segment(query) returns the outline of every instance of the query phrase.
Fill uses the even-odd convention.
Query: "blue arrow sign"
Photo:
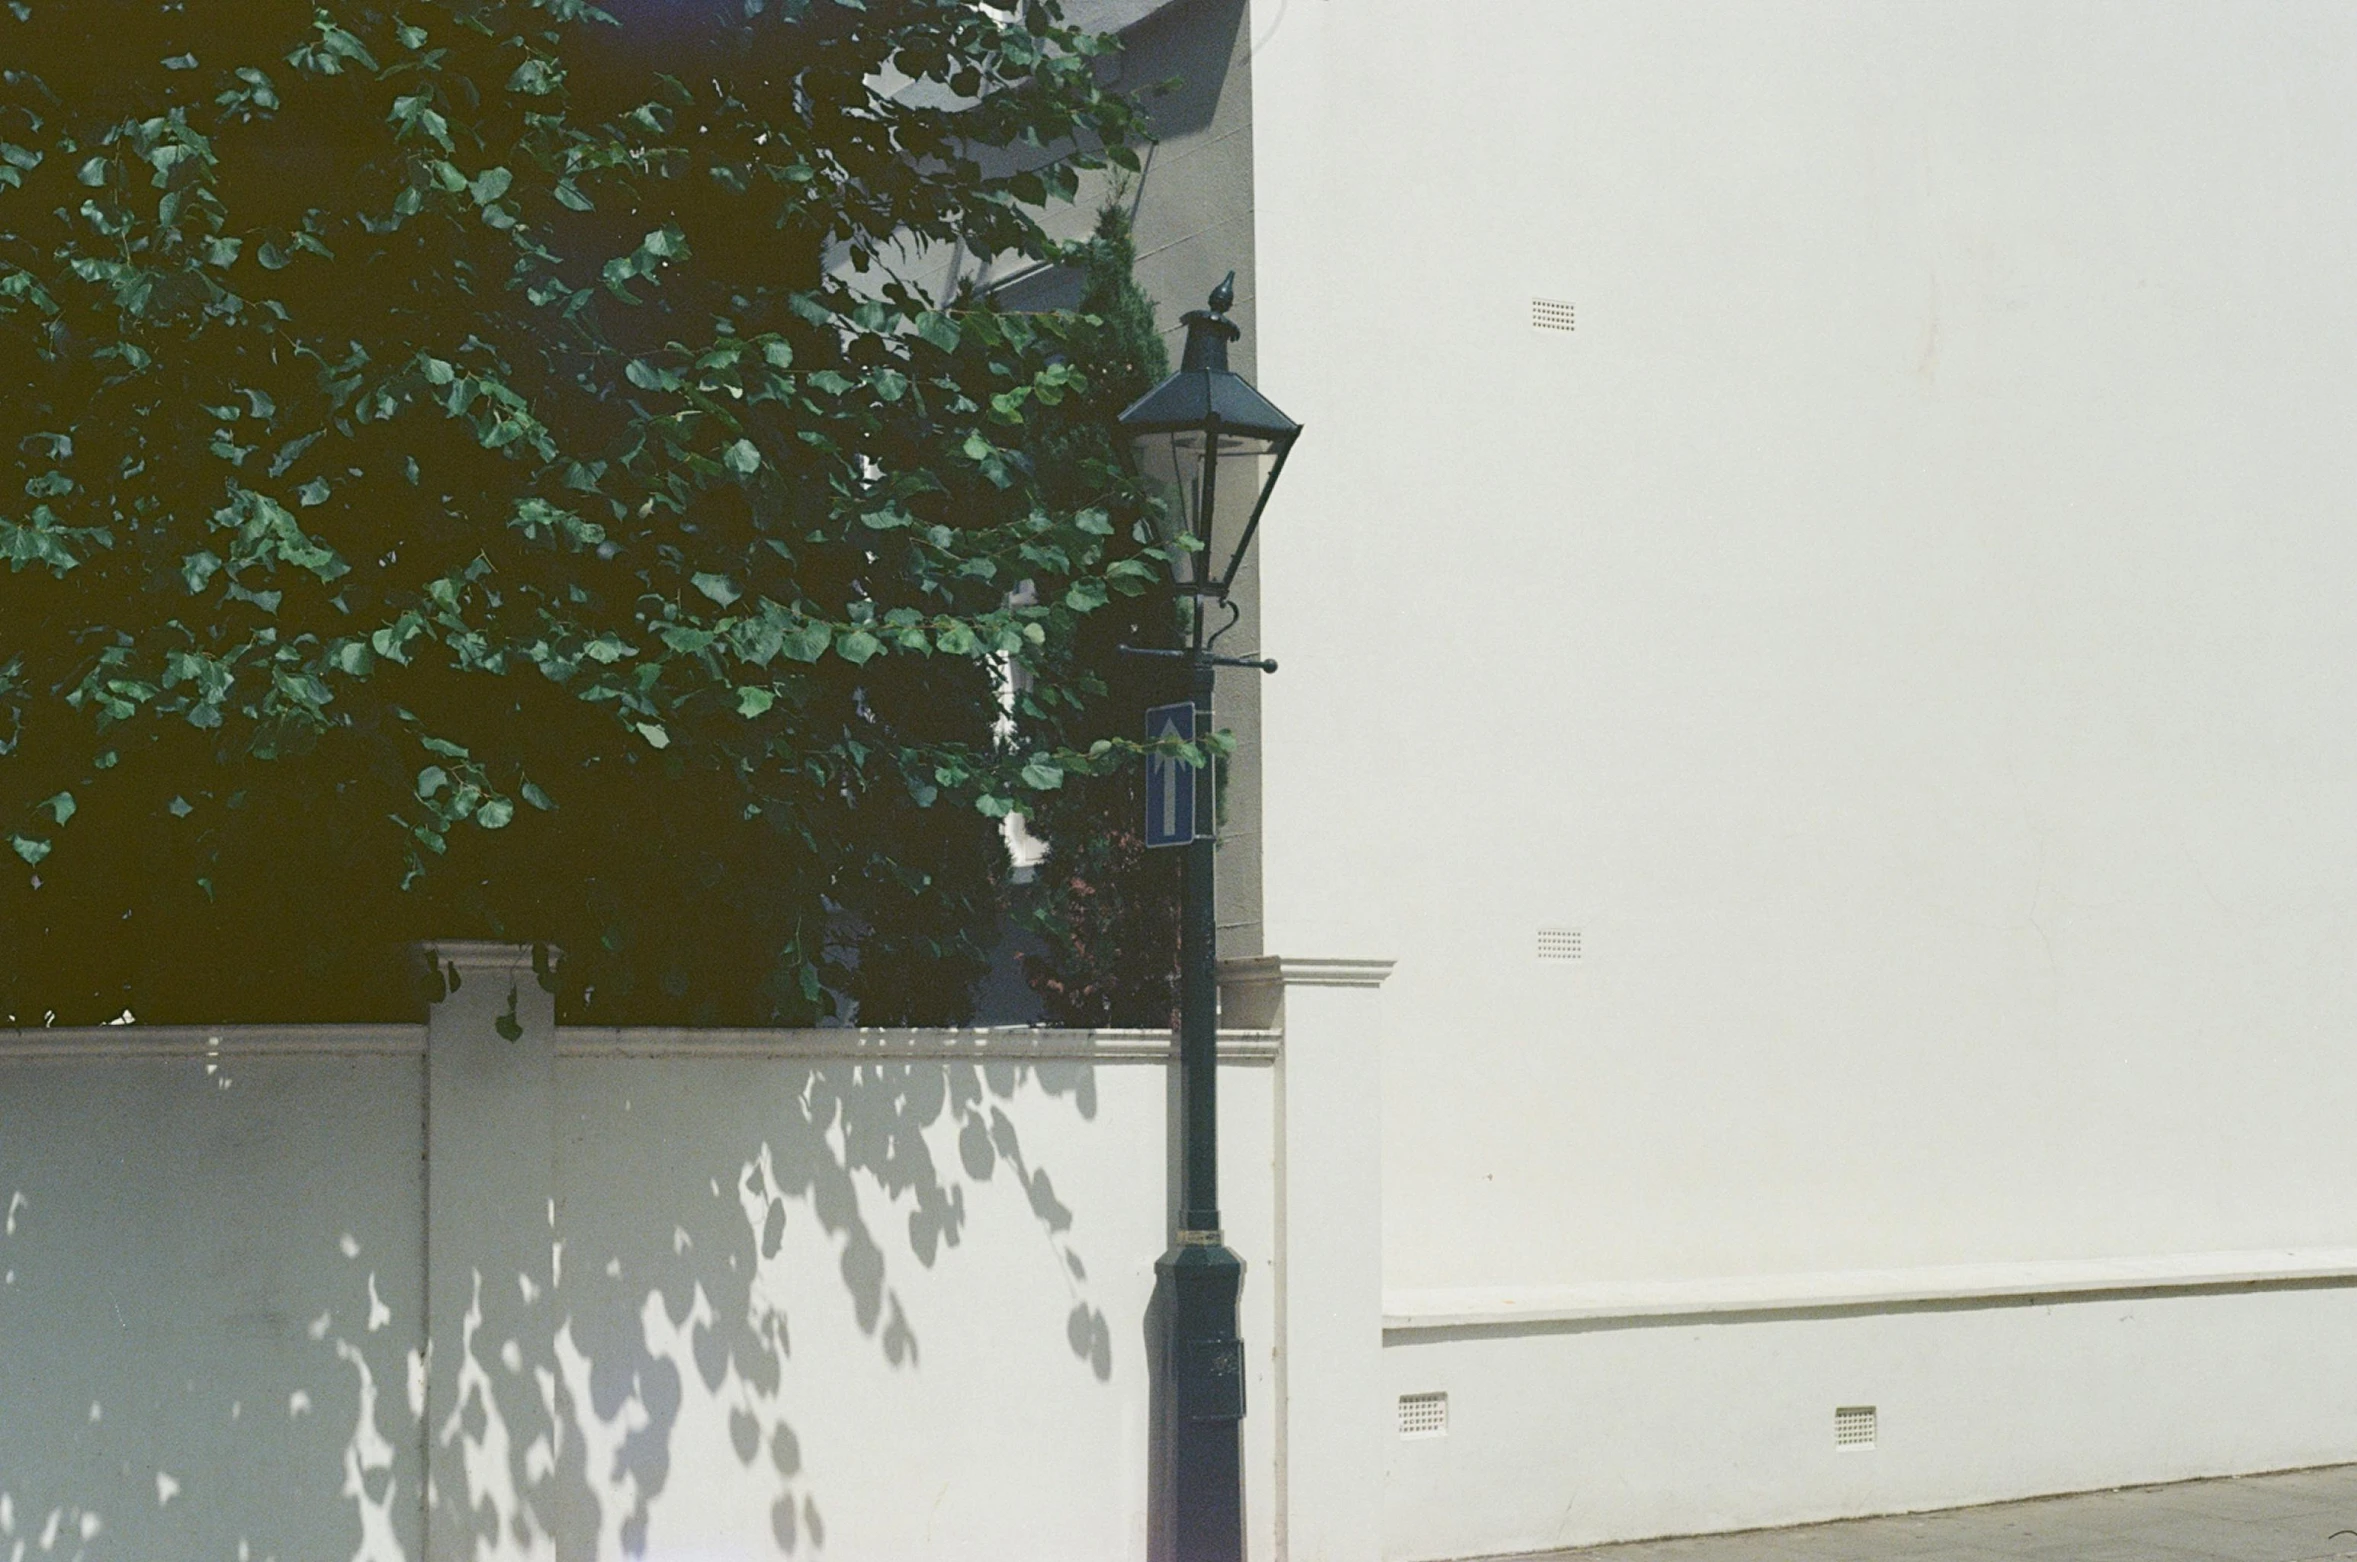
[[[1170,755],[1157,753],[1147,756],[1145,844],[1149,849],[1187,845],[1195,838],[1197,770]],[[1156,742],[1169,738],[1192,742],[1195,737],[1195,706],[1190,702],[1151,707],[1146,714],[1147,741]]]

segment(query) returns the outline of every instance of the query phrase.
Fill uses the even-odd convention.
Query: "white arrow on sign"
[[[1180,845],[1194,838],[1194,771],[1174,755],[1158,753],[1149,756],[1147,833],[1149,846]],[[1194,736],[1194,709],[1189,703],[1154,708],[1149,714],[1148,740],[1158,742],[1171,739],[1190,741]]]
[[[1162,837],[1175,838],[1179,831],[1178,813],[1181,763],[1174,755],[1157,754],[1156,763],[1165,768],[1162,777]],[[1186,736],[1175,717],[1165,718],[1162,730],[1158,736],[1162,738],[1182,738]]]

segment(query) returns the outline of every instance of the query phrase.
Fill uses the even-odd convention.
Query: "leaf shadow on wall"
[[[807,1407],[847,1392],[889,1402],[887,1378],[920,1373],[948,1285],[1003,1271],[980,1295],[1054,1293],[1023,1313],[1036,1348],[1042,1319],[1062,1320],[1047,1348],[1085,1387],[1113,1380],[1112,1336],[1052,1177],[1027,1155],[1017,1123],[1050,1111],[1095,1117],[1093,1064],[596,1059],[559,1065],[558,1201],[541,1230],[517,1233],[525,1262],[466,1277],[471,1301],[457,1336],[435,1342],[428,1395],[418,1276],[385,1268],[406,1245],[397,1229],[342,1231],[328,1199],[262,1216],[278,1255],[267,1350],[175,1359],[204,1415],[184,1422],[137,1406],[164,1375],[112,1348],[106,1330],[52,1358],[0,1426],[0,1557],[23,1539],[43,1558],[199,1550],[254,1562],[322,1555],[391,1562],[421,1557],[419,1444],[432,1444],[434,1554],[578,1559],[700,1554],[811,1556],[830,1545],[826,1472],[857,1472],[856,1460],[815,1445]],[[106,1315],[115,1295],[172,1288],[131,1250],[101,1265],[108,1242],[44,1242],[28,1218],[0,1254],[54,1294],[54,1316]],[[16,1158],[33,1210],[65,1207],[50,1174],[84,1180],[83,1219],[116,1224],[126,1201],[145,1203],[160,1226],[173,1221],[169,1168],[109,1173],[119,1145],[74,1168]],[[0,1297],[0,1350],[39,1353],[41,1329]],[[213,1319],[182,1319],[187,1341],[247,1326],[219,1309]],[[219,1108],[208,1079],[168,1110],[201,1114]],[[234,1157],[237,1135],[196,1135],[197,1153]],[[202,1252],[204,1211],[182,1210],[190,1253]],[[118,1406],[108,1423],[76,1419],[99,1396]],[[972,1251],[979,1216],[994,1234],[986,1250]]]
[[[1012,1113],[1019,1094],[1068,1095],[1084,1116],[1094,1115],[1095,1078],[1086,1064],[651,1062],[570,1063],[574,1084],[562,1087],[557,1283],[546,1297],[515,1296],[503,1331],[518,1345],[524,1370],[472,1372],[459,1393],[460,1417],[433,1435],[466,1442],[472,1529],[547,1533],[563,1556],[644,1555],[682,1468],[698,1471],[693,1522],[741,1537],[755,1517],[743,1507],[759,1496],[768,1533],[783,1555],[825,1545],[826,1516],[795,1420],[793,1313],[839,1348],[845,1320],[891,1371],[918,1372],[925,1347],[894,1271],[947,1264],[967,1236],[975,1202],[1019,1191],[1042,1246],[1032,1257],[996,1251],[987,1259],[1064,1290],[1065,1341],[1079,1368],[1099,1384],[1112,1379],[1111,1333],[1048,1172],[1029,1163]],[[905,1254],[877,1220],[877,1200],[905,1223]],[[831,1267],[834,1299],[819,1302],[810,1280]],[[468,1348],[471,1364],[493,1357],[486,1333]],[[840,1389],[856,1392],[832,1358],[821,1364]],[[732,1479],[715,1483],[708,1472],[733,1465]],[[849,1316],[810,1317],[845,1302]]]

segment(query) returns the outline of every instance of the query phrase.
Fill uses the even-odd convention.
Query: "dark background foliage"
[[[865,1022],[961,1020],[994,930],[998,818],[1114,770],[1136,720],[1100,643],[1151,630],[1159,570],[1105,433],[1145,362],[1091,383],[1087,365],[1138,322],[1003,314],[979,298],[926,299],[889,272],[906,245],[1052,257],[1034,213],[1141,134],[1136,106],[1100,87],[1090,39],[1037,0],[998,15],[960,0],[456,3],[401,11],[364,3],[15,0],[0,15],[0,694],[0,1011],[19,1021],[376,1019],[407,1009],[395,951],[413,938],[475,936],[561,944],[567,1013],[577,1020],[805,1023],[856,999]],[[1029,684],[1013,745],[993,735],[1009,668]]]
[[[1024,975],[1050,1023],[1069,1026],[1158,1027],[1174,1023],[1183,852],[1144,849],[1143,767],[1130,766],[1073,778],[1062,789],[1026,803],[1026,822],[1052,847],[1049,858],[1015,902],[1018,919],[1041,946],[1023,954]],[[1050,682],[1081,718],[1071,726],[1092,731],[1137,731],[1148,706],[1188,698],[1186,677],[1169,660],[1123,656],[1120,646],[1175,647],[1180,627],[1165,596],[1120,599],[1086,618],[1054,652]],[[1094,241],[1080,261],[1083,283],[1076,351],[1098,393],[1092,404],[1108,412],[1100,430],[1109,452],[1119,436],[1112,415],[1166,377],[1170,366],[1151,303],[1133,281],[1134,247],[1127,216],[1117,204],[1101,213]],[[1076,458],[1060,469],[1088,471],[1090,461]]]

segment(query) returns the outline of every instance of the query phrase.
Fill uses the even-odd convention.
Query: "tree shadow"
[[[1117,1377],[1112,1331],[1076,1239],[1077,1220],[1017,1124],[1085,1130],[1098,1113],[1093,1063],[617,1056],[561,1057],[556,1068],[558,1138],[546,1264],[469,1275],[460,1334],[425,1349],[419,1059],[238,1058],[0,1064],[0,1200],[15,1195],[0,1253],[0,1560],[205,1554],[256,1562],[347,1556],[366,1562],[434,1556],[814,1556],[829,1546],[831,1498],[896,1477],[824,1447],[847,1399],[875,1401],[874,1435],[929,1460],[938,1428],[889,1424],[923,1370],[935,1330],[964,1352],[979,1322],[955,1303],[1007,1304],[1007,1346],[1030,1365],[1065,1363],[1042,1397],[1103,1393]]]

